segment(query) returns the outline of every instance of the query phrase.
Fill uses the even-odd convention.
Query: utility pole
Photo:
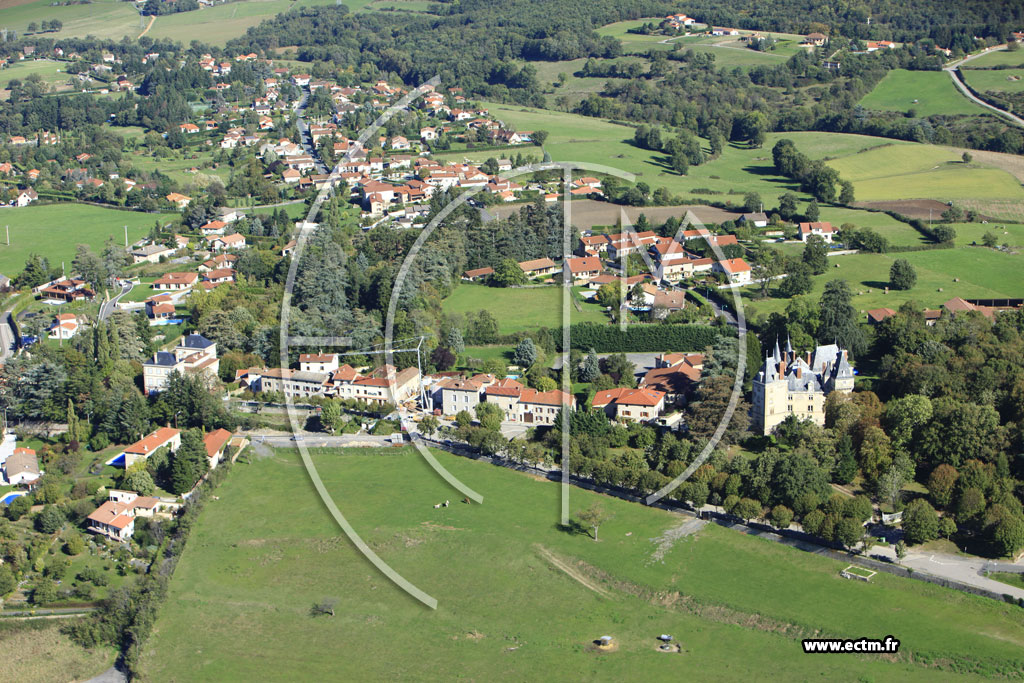
[[[6,242],[7,246],[10,246],[9,229],[9,225],[5,225],[6,237]]]
[[[127,227],[128,226],[124,225],[124,244],[127,249],[128,246],[128,238]]]

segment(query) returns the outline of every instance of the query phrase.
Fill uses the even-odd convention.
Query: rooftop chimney
[[[802,378],[802,367],[798,366],[797,365],[796,372],[796,376],[798,379]]]

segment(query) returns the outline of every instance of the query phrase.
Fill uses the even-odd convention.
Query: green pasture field
[[[889,243],[894,246],[910,246],[928,243],[919,232],[907,224],[896,220],[884,213],[838,207],[825,206],[820,209],[820,220],[830,222],[837,227],[849,223],[861,228],[871,228],[888,239]]]
[[[158,170],[183,185],[195,183],[197,174],[219,177],[225,186],[230,179],[232,168],[228,163],[221,163],[217,169],[202,166],[212,161],[213,157],[213,151],[203,151],[195,154],[197,158],[158,158],[141,153],[130,154],[129,158],[135,168],[144,171],[150,172]],[[193,167],[198,168],[198,174],[190,172]]]
[[[967,82],[971,87],[980,92],[996,91],[1001,92],[1024,92],[1024,69],[983,70],[973,69],[965,70],[963,72]]]
[[[78,244],[88,244],[98,253],[103,247],[108,237],[112,236],[121,245],[124,240],[124,225],[128,226],[129,244],[147,235],[156,221],[167,222],[176,214],[158,214],[110,209],[83,204],[61,203],[8,209],[0,213],[0,231],[5,226],[10,226],[11,245],[0,243],[0,271],[12,278],[22,270],[29,254],[34,252],[47,256],[52,266],[59,266],[62,260],[69,269]]]
[[[1017,223],[1008,223],[996,221],[991,221],[987,223],[976,222],[972,223],[959,223],[951,224],[956,231],[957,236],[955,241],[957,245],[969,245],[973,243],[982,244],[983,237],[986,233],[990,232],[996,236],[998,245],[1008,244],[1013,248],[1024,246],[1024,225]]]
[[[562,299],[561,288],[556,286],[508,289],[465,283],[461,283],[443,303],[444,312],[472,315],[481,310],[489,310],[497,320],[500,334],[510,334],[517,331],[542,327],[559,328],[562,322]],[[583,312],[572,310],[572,321],[606,323],[608,319],[596,304],[583,304]]]
[[[792,139],[799,150],[813,158],[824,159],[854,184],[858,201],[932,198],[943,201],[966,199],[985,201],[1016,201],[1024,199],[1020,183],[1009,173],[978,160],[965,167],[959,160],[962,152],[953,148],[906,142],[897,143],[878,137],[818,132],[770,133],[760,150],[730,143],[719,158],[689,169],[685,177],[668,170],[665,156],[632,145],[633,128],[598,119],[566,113],[487,103],[490,113],[519,130],[547,130],[550,135],[543,148],[557,161],[573,161],[600,164],[631,173],[653,188],[666,187],[671,193],[698,200],[742,202],[744,192],[760,192],[766,206],[775,206],[779,195],[792,190],[804,203],[810,199],[792,180],[776,175],[770,148],[781,138]],[[883,219],[873,216],[858,217],[851,213],[843,221],[866,226]],[[896,243],[912,244],[909,233],[895,225],[903,234]],[[720,192],[713,195],[689,194],[698,187]],[[483,160],[497,153],[467,153]],[[523,147],[523,153],[532,153],[535,147]]]
[[[968,62],[962,66],[962,70],[967,70],[987,67],[1007,65],[1012,66],[1024,66],[1024,51],[1012,51],[1003,50],[999,51],[991,51],[987,54],[978,57]]]
[[[49,59],[38,59],[15,62],[8,67],[0,71],[0,88],[7,88],[11,80],[16,79],[23,81],[29,76],[33,74],[39,75],[44,83],[57,86],[65,85],[70,77],[64,70],[67,63]]]
[[[136,39],[151,20],[147,16],[140,25],[139,15],[132,3],[121,0],[96,0],[83,5],[51,6],[49,0],[38,0],[24,4],[0,9],[0,24],[24,34],[30,22],[40,23],[45,20],[58,19],[63,22],[62,30],[55,33],[41,33],[41,37],[60,39],[64,38],[94,36],[98,38],[119,39],[123,37]],[[238,0],[226,4],[173,14],[158,16],[145,36],[153,38],[169,38],[187,45],[193,40],[222,45],[231,39],[243,35],[248,29],[264,20],[297,6],[334,5],[333,0]],[[368,0],[350,0],[345,3],[353,12],[368,4]],[[421,2],[394,2],[414,10]]]
[[[897,69],[889,72],[870,93],[861,99],[860,104],[867,109],[906,112],[912,109],[920,116],[967,114],[983,114],[985,110],[964,97],[952,82],[949,74],[941,71],[912,71]]]
[[[103,39],[119,39],[125,36],[135,38],[141,31],[139,15],[132,3],[119,0],[94,0],[90,4],[52,6],[49,0],[37,0],[28,3],[0,9],[0,24],[23,34],[27,31],[28,24],[32,22],[40,23],[45,20],[59,19],[63,25],[60,31],[52,33],[40,33],[40,37],[55,39],[92,36]]]
[[[661,534],[689,519],[577,489],[569,491],[572,514],[598,502],[614,517],[600,527],[598,543],[585,533],[561,531],[558,525],[559,485],[438,451],[436,458],[457,477],[484,495],[483,505],[467,504],[410,449],[315,451],[317,471],[353,527],[379,556],[410,582],[438,600],[437,610],[430,610],[394,586],[357,553],[321,505],[295,452],[287,449],[236,467],[194,527],[140,662],[145,680],[483,680],[570,677],[575,680],[625,680],[642,671],[647,680],[763,680],[918,680],[951,679],[969,671],[979,676],[1015,675],[1024,665],[1024,611],[1010,605],[880,573],[868,584],[843,579],[837,574],[848,565],[711,525],[664,548],[662,558],[654,558]],[[799,640],[814,633],[829,637],[899,637],[902,646],[898,657],[807,657]],[[326,599],[336,601],[335,616],[311,616],[311,606]],[[661,633],[672,634],[682,653],[657,652]],[[598,653],[592,643],[605,634],[615,638],[615,652]],[[450,508],[433,507],[450,498]]]
[[[1019,181],[1010,173],[999,168],[991,167],[977,160],[968,165],[962,163],[960,150],[948,147],[908,143],[899,145],[885,145],[863,152],[830,160],[829,165],[840,173],[841,177],[854,183],[857,201],[912,199],[936,199],[942,201],[961,199],[989,199],[1024,200],[1024,192]]]
[[[1024,271],[1020,256],[979,247],[882,254],[861,254],[831,257],[828,271],[813,278],[813,287],[809,295],[815,302],[819,299],[827,282],[833,279],[846,279],[853,293],[852,304],[859,312],[882,307],[896,309],[905,301],[913,301],[922,307],[936,308],[953,297],[972,298],[1016,298],[1024,289]],[[885,292],[892,263],[896,258],[905,258],[914,265],[917,273],[917,284],[910,290]],[[783,312],[788,302],[785,298],[753,299],[759,294],[755,286],[743,290],[747,315]]]
[[[459,360],[463,367],[467,365],[469,359],[475,359],[483,361],[494,360],[498,360],[507,364],[512,364],[512,355],[514,348],[510,346],[492,345],[484,346],[467,346],[464,351]]]
[[[166,38],[182,42],[186,46],[193,40],[216,45],[223,45],[229,40],[244,35],[247,30],[265,20],[299,6],[334,5],[333,0],[237,0],[237,1],[211,7],[203,7],[194,11],[158,16],[147,36],[155,39]],[[353,3],[345,3],[351,9]]]

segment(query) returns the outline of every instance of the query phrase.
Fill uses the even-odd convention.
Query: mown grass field
[[[994,91],[1005,92],[1019,92],[1024,91],[1024,69],[987,70],[965,69],[963,73],[967,82],[971,87],[980,92]]]
[[[863,152],[833,159],[828,162],[844,178],[854,183],[857,201],[912,199],[934,199],[945,201],[961,199],[1018,201],[1024,199],[1024,189],[1016,178],[1008,172],[979,161],[964,165],[961,160],[961,151],[954,148],[910,143],[899,145],[885,145]]]
[[[115,39],[126,37],[134,40],[149,23],[149,16],[140,24],[139,15],[133,4],[122,0],[96,0],[84,5],[51,6],[50,0],[38,0],[28,3],[0,9],[0,24],[24,34],[29,23],[57,19],[63,22],[62,31],[39,34],[47,38],[82,38],[88,36]],[[180,13],[158,16],[146,36],[153,38],[169,38],[187,45],[193,40],[222,45],[231,39],[243,35],[248,29],[264,20],[297,6],[334,5],[333,0],[238,0],[226,4]],[[370,0],[348,0],[345,4],[353,11],[360,9]],[[416,3],[395,3],[391,4],[416,5]]]
[[[936,308],[949,299],[957,296],[965,298],[1016,298],[1024,288],[1024,268],[1020,256],[980,247],[888,254],[861,254],[829,258],[829,268],[824,274],[813,277],[813,287],[809,295],[815,302],[819,299],[827,282],[833,279],[847,279],[853,294],[852,304],[859,312],[881,307],[897,308],[906,301],[913,301],[922,307]],[[896,258],[905,258],[914,265],[917,273],[917,285],[912,290],[884,292],[892,263]],[[743,291],[747,316],[783,311],[789,300],[781,298],[754,299],[755,292],[751,288]]]
[[[1000,51],[992,51],[987,54],[978,57],[965,64],[962,68],[966,70],[974,68],[998,66],[1001,65],[1020,66],[1024,65],[1024,51],[1019,50],[1015,51],[1002,50]]]
[[[118,39],[125,36],[136,37],[141,31],[139,16],[132,3],[115,0],[95,0],[88,4],[51,6],[51,0],[36,0],[36,1],[0,9],[0,24],[24,34],[31,22],[40,23],[45,20],[60,19],[63,24],[61,31],[53,33],[38,34],[51,39],[93,36],[100,38]]]
[[[33,252],[48,256],[51,266],[59,267],[62,260],[69,269],[78,244],[88,244],[98,253],[103,247],[108,237],[112,236],[121,245],[124,241],[124,225],[128,226],[129,244],[146,235],[157,221],[167,222],[173,215],[125,211],[80,204],[61,203],[8,209],[0,212],[0,231],[6,226],[10,227],[10,245],[2,244],[3,232],[0,232],[0,271],[11,278],[21,271],[29,254]]]
[[[66,62],[47,59],[39,59],[13,63],[10,67],[0,70],[0,88],[7,88],[11,80],[16,79],[23,81],[29,76],[35,74],[39,75],[43,82],[55,86],[60,86],[67,83],[69,76],[65,71]]]
[[[599,164],[633,174],[653,188],[664,187],[674,194],[699,202],[703,199],[740,205],[744,192],[760,192],[766,206],[772,207],[783,192],[794,191],[803,202],[810,199],[793,181],[776,175],[770,148],[781,138],[792,139],[800,151],[815,159],[824,159],[855,185],[857,201],[908,199],[964,200],[976,204],[968,207],[1009,217],[1013,212],[996,208],[1024,202],[1024,190],[1013,173],[1017,157],[979,152],[973,162],[966,166],[959,161],[963,150],[859,135],[816,132],[770,133],[761,149],[729,144],[720,157],[689,169],[684,177],[668,169],[664,156],[632,145],[633,129],[604,120],[572,114],[496,104],[486,104],[493,115],[520,130],[547,130],[550,134],[544,148],[554,160]],[[840,210],[844,222],[873,227],[889,224],[896,232],[893,244],[915,244],[917,239],[906,226],[901,226],[880,214]],[[482,160],[508,152],[471,152],[461,156]],[[524,154],[538,154],[537,147],[523,147]],[[700,194],[705,189],[719,194]]]
[[[299,6],[334,5],[333,0],[240,0],[200,9],[195,11],[158,16],[147,36],[154,38],[167,38],[188,44],[193,40],[216,45],[222,45],[231,39],[244,35],[248,29],[271,17]],[[354,9],[352,3],[346,2],[350,9]]]
[[[897,69],[889,72],[870,93],[861,99],[860,104],[867,109],[906,112],[913,109],[919,116],[969,114],[983,114],[984,109],[973,103],[961,94],[951,80],[949,74],[939,71],[912,71]]]
[[[543,327],[556,328],[562,325],[562,297],[561,288],[556,286],[511,289],[497,288],[473,284],[461,283],[443,303],[444,312],[465,314],[468,318],[481,310],[489,310],[498,321],[500,334],[510,334],[517,331]],[[572,310],[572,322],[607,322],[607,317],[596,304],[583,304],[583,311]]]
[[[615,517],[600,527],[600,541],[558,530],[558,485],[439,452],[441,464],[484,496],[484,505],[467,505],[409,449],[381,451],[345,450],[313,454],[319,473],[346,516],[371,547],[400,574],[438,600],[438,609],[429,610],[393,586],[355,551],[320,504],[296,455],[286,450],[235,469],[194,528],[141,661],[147,680],[454,680],[536,679],[624,680],[642,670],[647,680],[767,680],[919,680],[950,679],[966,669],[981,675],[1014,675],[1023,665],[1024,613],[1017,607],[881,574],[867,584],[839,578],[843,564],[711,525],[665,549],[662,560],[654,559],[658,535],[686,520],[660,511],[573,489],[569,504],[574,513],[598,501]],[[813,632],[838,637],[896,635],[902,643],[899,657],[805,657],[799,639]],[[673,634],[683,653],[667,654],[656,651],[658,634]],[[326,598],[337,600],[335,616],[311,617],[311,605]],[[614,636],[618,650],[598,654],[590,644],[602,635]],[[435,502],[452,499],[450,508],[434,509]]]

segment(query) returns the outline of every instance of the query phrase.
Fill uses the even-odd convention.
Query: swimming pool
[[[15,499],[22,496],[27,495],[23,492],[11,492],[0,499],[0,503],[8,504]]]

